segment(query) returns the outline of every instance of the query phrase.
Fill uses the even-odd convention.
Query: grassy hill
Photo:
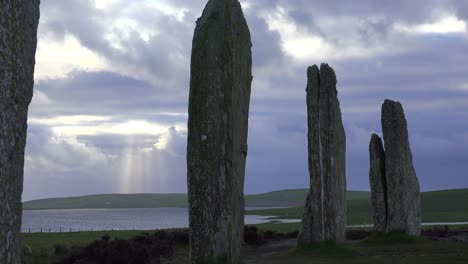
[[[150,208],[173,207],[187,207],[187,198],[186,194],[103,194],[101,195],[92,195],[75,197],[42,199],[25,202],[23,204],[23,209],[27,210],[44,209],[86,209],[109,208]]]
[[[76,197],[58,198],[53,198],[29,201],[23,203],[23,209],[27,210],[48,209],[81,209],[90,208],[94,209],[99,208],[151,208],[174,207],[187,207],[187,198],[186,194],[104,194],[102,195],[92,195]],[[293,190],[285,190],[253,195],[246,195],[246,206],[251,207],[277,207],[300,206],[304,204],[307,193],[307,189],[295,189]],[[363,191],[348,191],[348,200],[369,199],[371,193]]]
[[[421,193],[421,204],[423,216],[423,222],[463,222],[468,221],[468,189],[458,189],[454,190],[451,190],[428,192]],[[365,198],[361,199],[348,199],[347,214],[349,225],[370,224],[372,223],[371,205],[369,198]],[[270,216],[276,216],[276,218],[289,219],[298,219],[302,218],[303,210],[303,206],[294,207],[277,209],[271,209],[248,211],[248,214]]]
[[[278,206],[303,206],[307,195],[307,189],[288,189],[290,190],[285,190],[270,192],[262,194],[252,195],[246,195],[246,202],[247,206],[263,207]],[[348,191],[347,196],[348,200],[370,199],[370,192],[364,191]]]

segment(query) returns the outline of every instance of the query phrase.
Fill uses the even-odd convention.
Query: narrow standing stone
[[[240,258],[240,249],[243,238],[244,218],[244,198],[243,194],[247,141],[249,105],[252,77],[251,72],[252,62],[250,33],[239,2],[235,0],[209,0],[202,15],[198,20],[193,39],[189,107],[187,159],[188,181],[191,263],[198,263],[205,261],[226,261],[236,263]]]
[[[385,100],[382,109],[382,116],[381,120],[385,145],[385,165],[387,185],[388,209],[388,231],[404,231],[410,235],[420,235],[421,220],[420,197],[420,192],[419,183],[413,165],[412,158],[412,154],[409,143],[407,125],[403,109],[400,103],[389,100]]]
[[[374,229],[379,232],[386,232],[387,228],[387,217],[388,213],[387,204],[387,185],[385,173],[385,154],[381,138],[377,135],[373,133],[370,143],[369,147],[370,161],[370,167],[369,176],[371,192],[371,198],[373,215]]]
[[[320,71],[316,65],[308,68],[307,98],[308,118],[308,141],[310,188],[306,202],[302,225],[298,239],[298,243],[305,243],[330,240],[337,241],[345,240],[346,208],[346,173],[345,169],[346,139],[344,128],[342,122],[341,114],[336,86],[337,82],[335,72],[326,64],[321,64]]]
[[[35,56],[37,40],[37,30],[39,19],[39,0],[1,0],[0,5],[0,263],[17,264],[21,263],[20,258],[21,247],[20,238],[20,233],[22,213],[22,205],[21,200],[23,184],[24,153],[26,141],[28,108],[33,93]]]

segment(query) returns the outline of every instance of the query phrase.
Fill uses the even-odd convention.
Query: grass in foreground
[[[326,242],[314,243],[308,243],[299,245],[291,251],[291,256],[305,256],[324,257],[339,258],[343,258],[354,257],[360,254],[351,248],[344,245],[338,244],[333,241],[324,241]]]
[[[278,264],[282,263],[295,264],[317,263],[330,264],[347,263],[358,264],[373,264],[377,263],[388,264],[397,264],[401,263],[416,264],[464,263],[468,263],[468,245],[454,242],[438,242],[428,241],[428,242],[412,244],[399,244],[375,246],[370,247],[358,244],[356,245],[345,244],[334,248],[330,247],[323,249],[323,246],[311,246],[311,248],[293,250],[293,252],[279,252],[268,258],[260,259],[256,262],[251,263],[266,264]],[[293,253],[299,250],[301,254]]]
[[[364,245],[374,246],[379,245],[385,245],[406,244],[414,244],[424,242],[425,240],[424,238],[413,236],[408,235],[403,232],[392,232],[388,233],[377,233],[362,241],[361,243]]]

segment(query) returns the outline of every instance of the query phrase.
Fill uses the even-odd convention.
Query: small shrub
[[[275,231],[267,230],[263,232],[263,237],[268,240],[271,240],[275,238],[276,233]]]
[[[299,231],[297,230],[295,231],[289,232],[286,234],[286,238],[291,239],[296,239],[299,235]]]
[[[364,230],[355,230],[351,231],[347,231],[346,234],[346,240],[361,240],[367,238],[372,235],[372,233],[368,231]]]
[[[110,239],[110,235],[106,234],[104,234],[101,238],[101,240],[105,241],[109,241]]]
[[[95,241],[86,247],[81,249],[72,249],[69,255],[58,263],[62,264],[91,263],[133,264],[156,264],[160,263],[160,258],[163,257],[168,258],[174,255],[175,247],[176,244],[173,236],[170,232],[164,231],[159,231],[153,234],[144,234],[137,236],[132,239],[126,240],[119,239],[109,240],[103,239]]]
[[[171,233],[176,244],[182,244],[186,245],[189,244],[189,230],[187,229],[182,229],[178,230],[175,230],[171,232]]]
[[[22,254],[25,256],[31,256],[33,252],[32,253],[32,248],[28,245],[23,245],[22,248]]]
[[[38,251],[38,256],[45,257],[52,257],[54,254],[54,249],[52,248],[43,248]]]
[[[54,254],[57,255],[63,255],[68,253],[69,252],[69,248],[65,245],[61,244],[54,244],[53,248],[54,250]]]
[[[258,231],[256,226],[245,226],[244,231],[244,239],[245,243],[250,244],[256,244],[258,239]]]

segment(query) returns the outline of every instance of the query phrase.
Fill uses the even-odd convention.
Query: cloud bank
[[[253,45],[253,79],[249,134],[249,145],[245,189],[248,194],[288,188],[303,188],[308,186],[306,105],[305,101],[306,67],[326,61],[337,71],[339,96],[347,135],[347,173],[348,189],[368,190],[368,145],[371,133],[380,131],[380,107],[385,98],[400,100],[406,111],[415,166],[423,190],[468,187],[468,69],[468,4],[461,0],[372,1],[242,0],[242,5],[250,27]],[[206,1],[158,0],[127,1],[119,0],[49,0],[42,2],[35,80],[35,93],[30,109],[23,199],[103,193],[130,192],[186,192],[185,153],[191,43],[196,19],[201,13]]]

